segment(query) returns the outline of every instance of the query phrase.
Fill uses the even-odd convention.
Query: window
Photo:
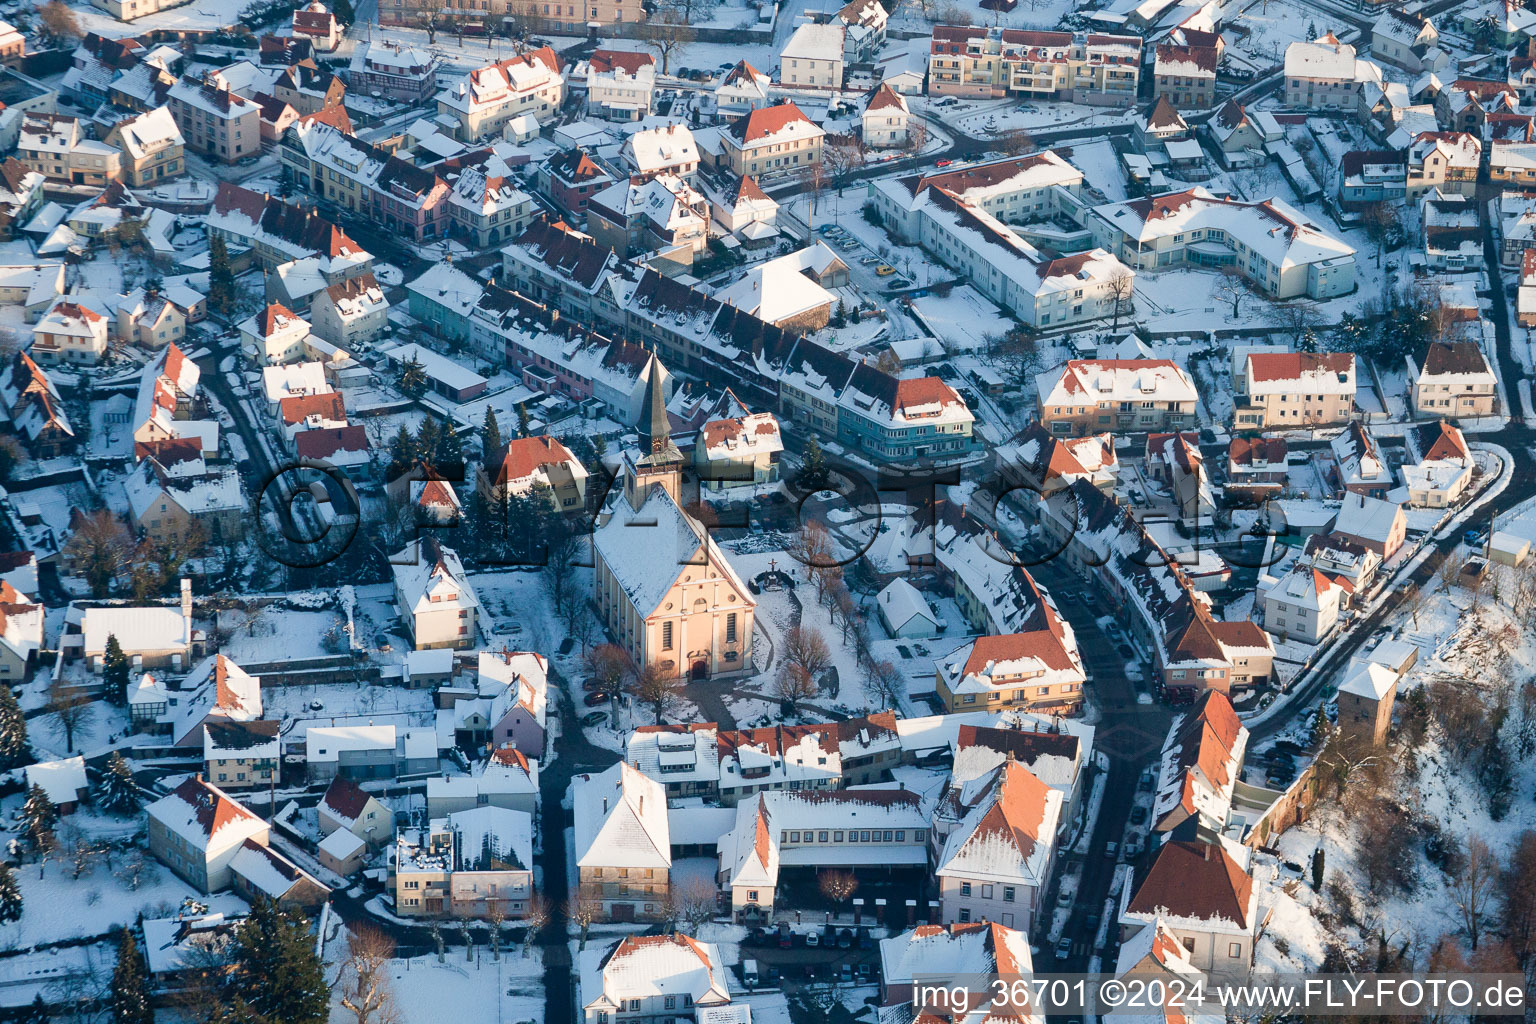
[[[1240,943],[1232,942],[1234,943],[1229,943],[1229,957],[1234,958],[1240,958],[1242,954],[1242,947]]]
[[[662,624],[662,650],[673,650],[673,623],[669,621]]]
[[[737,613],[732,612],[727,616],[726,625],[726,643],[735,642],[737,638]]]
[[[960,922],[965,923],[971,921],[971,912],[969,908],[962,908],[959,912],[958,918]]]
[[[971,896],[972,892],[972,883],[968,882],[961,882],[961,895],[965,897]]]
[[[1003,886],[1003,900],[1006,902],[1014,902],[1016,897],[1016,889],[1012,886]]]
[[[668,995],[664,997],[664,1009],[676,1009],[676,995]]]
[[[841,831],[835,831],[833,841],[839,843],[844,842],[844,833]]]
[[[759,897],[759,890],[749,890],[747,894],[747,899],[752,902],[756,902]]]

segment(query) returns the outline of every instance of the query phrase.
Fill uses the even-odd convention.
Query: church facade
[[[595,602],[606,626],[639,666],[656,666],[668,677],[698,679],[742,675],[751,671],[755,600],[718,545],[680,503],[684,459],[671,437],[657,359],[653,355],[640,423],[641,452],[625,455],[624,484],[599,517],[593,536]]]

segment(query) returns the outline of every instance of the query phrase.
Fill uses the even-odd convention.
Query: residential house
[[[1059,614],[1026,572],[1024,576],[1034,598],[1027,629],[1004,635],[979,637],[937,662],[937,692],[947,712],[1015,708],[1069,714],[1081,704],[1086,676],[1073,629]]]
[[[1503,140],[1491,141],[1488,156],[1488,176],[1491,183],[1511,188],[1530,190],[1536,183],[1536,144]]]
[[[1299,562],[1277,580],[1259,582],[1263,603],[1264,622],[1269,631],[1286,639],[1312,645],[1320,644],[1331,635],[1340,622],[1354,591],[1354,584],[1346,578],[1331,576],[1309,564]]]
[[[780,52],[780,85],[791,89],[816,88],[834,90],[842,88],[844,73],[844,37],[846,28],[840,21],[829,23],[801,22]]]
[[[350,832],[372,849],[376,849],[392,836],[393,814],[379,799],[361,788],[355,780],[345,774],[338,774],[331,781],[316,808],[318,825],[322,833],[329,835],[339,831]]]
[[[1237,429],[1272,429],[1276,427],[1307,427],[1347,423],[1353,416],[1356,387],[1355,358],[1352,353],[1325,353],[1254,351],[1249,353],[1243,367],[1235,398],[1234,423]]]
[[[786,101],[775,105],[750,111],[731,123],[720,135],[722,171],[736,177],[751,176],[759,180],[764,177],[807,169],[820,162],[825,132],[802,113],[793,102]]]
[[[397,914],[408,917],[517,918],[524,916],[533,897],[533,822],[529,813],[485,805],[431,820],[425,828],[402,828],[397,832],[390,880]]]
[[[59,301],[32,327],[32,343],[29,351],[32,358],[44,365],[66,363],[95,365],[105,355],[108,345],[109,323],[107,318],[84,304],[71,301]]]
[[[614,179],[582,150],[578,148],[557,153],[539,167],[541,183],[558,208],[578,216],[584,214],[591,197],[613,183]]]
[[[780,453],[784,448],[778,420],[771,412],[760,412],[708,421],[704,424],[694,449],[696,472],[702,486],[715,490],[766,483],[778,479]]]
[[[631,935],[624,937],[597,970],[581,976],[582,1024],[607,1024],[611,1021],[651,1021],[695,1019],[701,1022],[712,1021],[711,1008],[731,1006],[730,979],[719,947],[676,932],[657,935]]]
[[[1399,9],[1391,8],[1384,11],[1373,24],[1371,32],[1371,55],[1375,60],[1395,66],[1414,76],[1429,71],[1435,71],[1444,66],[1446,55],[1438,46],[1439,34],[1429,17]]]
[[[888,85],[881,84],[869,99],[861,116],[862,136],[866,146],[877,148],[901,147],[907,144],[909,139],[909,125],[912,115],[905,98]]]
[[[274,786],[280,774],[281,756],[278,729],[281,723],[275,720],[231,721],[209,722],[203,726],[203,757],[205,777],[225,791]]]
[[[314,297],[309,312],[311,327],[315,335],[347,350],[354,350],[360,342],[372,342],[378,339],[387,324],[389,303],[371,271],[331,285]]]
[[[1259,893],[1247,866],[1249,850],[1228,840],[1191,837],[1169,840],[1159,849],[1149,872],[1137,885],[1126,885],[1122,891],[1119,920],[1122,943],[1128,942],[1144,929],[1155,927],[1159,918],[1187,952],[1187,958],[1197,969],[1220,976],[1245,977],[1249,971],[1257,929],[1260,925]]]
[[[1474,341],[1430,342],[1412,389],[1414,415],[1453,418],[1472,418],[1493,415],[1498,407],[1497,380],[1482,350]],[[1536,256],[1528,261],[1536,265]]]
[[[1070,360],[1058,369],[1037,377],[1039,422],[1055,436],[1079,436],[1112,427],[1120,430],[1165,431],[1194,428],[1198,394],[1188,374],[1172,360],[1145,359],[1137,360]]]
[[[310,333],[310,324],[282,305],[274,303],[241,323],[240,329],[244,351],[254,365],[262,367],[298,361],[306,357],[308,350],[305,343]]]
[[[1369,151],[1353,150],[1344,154],[1339,163],[1338,196],[1341,205],[1347,210],[1357,212],[1376,203],[1399,204],[1405,199],[1407,192],[1408,170],[1408,155],[1399,151]]]
[[[1380,80],[1380,72],[1369,61],[1357,60],[1355,47],[1341,42],[1330,32],[1313,41],[1298,41],[1288,44],[1284,56],[1284,102],[1287,106],[1315,111],[1338,110],[1356,109],[1358,88],[1360,81]]]
[[[391,558],[396,601],[415,648],[421,650],[445,647],[464,649],[475,646],[479,602],[466,577],[458,555],[430,535],[412,542]]]
[[[187,148],[221,163],[232,164],[259,154],[261,147],[261,125],[260,108],[256,103],[232,91],[221,72],[210,72],[202,81],[182,77],[167,93],[168,107]]]
[[[280,908],[314,912],[330,899],[331,889],[286,857],[259,841],[247,838],[230,862],[231,888],[250,903],[259,895],[271,901]]]
[[[73,449],[77,437],[65,411],[59,390],[47,372],[25,351],[16,351],[0,374],[0,400],[5,418],[21,438],[29,454],[36,458],[52,458]]]
[[[632,178],[647,179],[663,175],[675,176],[691,182],[699,167],[700,154],[692,132],[685,124],[669,123],[663,126],[642,130],[627,137],[622,147],[621,156],[632,170]]]
[[[1155,50],[1153,66],[1153,98],[1166,98],[1178,109],[1206,110],[1214,105],[1217,70],[1221,55],[1220,36],[1216,33],[1198,33],[1214,38],[1214,42],[1186,45],[1171,42],[1159,44]]]
[[[118,339],[152,350],[165,348],[180,342],[184,338],[187,320],[184,313],[167,294],[152,286],[149,290],[139,287],[120,296],[115,314],[114,333]]]
[[[646,52],[599,49],[572,71],[572,79],[585,81],[588,113],[599,118],[616,121],[639,121],[651,114],[657,69],[654,58]]]
[[[944,835],[936,826],[933,833],[934,875],[939,884],[942,924],[994,921],[1028,933],[1042,909],[1054,864],[1056,832],[1064,799],[1060,791],[1050,788],[1018,761],[1009,761],[948,795],[964,816]]]
[[[514,438],[501,448],[486,454],[476,472],[476,488],[491,506],[503,504],[514,498],[542,497],[554,511],[569,512],[584,510],[586,506],[586,484],[589,474],[585,467],[560,441],[547,435]]]
[[[1229,699],[1218,691],[1206,691],[1198,697],[1192,707],[1172,724],[1159,756],[1150,825],[1156,833],[1171,833],[1190,820],[1216,834],[1226,829],[1236,785],[1240,781],[1249,732],[1241,723]]]
[[[29,793],[34,787],[42,790],[51,802],[59,815],[64,816],[72,814],[89,794],[90,790],[83,756],[75,756],[70,758],[30,764],[23,769],[25,791]]]
[[[1460,429],[1442,419],[1438,422],[1410,427],[1406,433],[1407,454],[1400,468],[1408,494],[1407,504],[1411,506],[1448,507],[1458,503],[1468,490],[1477,472],[1474,458]]]
[[[939,1021],[941,1011],[954,1021],[969,1020],[966,1011],[987,1015],[994,1020],[1034,1021],[1040,1014],[1027,997],[1011,999],[1005,989],[1000,1003],[995,993],[966,992],[961,994],[962,1004],[948,1003],[942,1008],[922,998],[919,988],[936,975],[958,978],[965,977],[1025,978],[1034,974],[1029,938],[1023,931],[990,920],[967,923],[925,924],[879,942],[879,1005],[905,1011],[918,1006],[928,1007],[923,1017]]]
[[[69,184],[102,187],[122,179],[122,156],[115,144],[90,138],[74,116],[41,113],[23,115],[17,142],[17,157],[26,169],[43,175],[50,180]]]
[[[1407,199],[1416,203],[1424,194],[1435,191],[1471,197],[1475,191],[1477,177],[1482,158],[1482,144],[1476,136],[1467,132],[1424,132],[1414,137],[1407,159]]]
[[[157,444],[175,446],[175,461],[167,457],[165,463],[154,457],[143,458],[124,482],[133,525],[155,543],[170,544],[198,538],[215,543],[232,542],[241,538],[250,506],[242,490],[239,472],[233,467],[207,468],[195,438]]]
[[[573,784],[574,858],[578,871],[578,888],[601,903],[601,919],[614,921],[664,920],[670,896],[671,840],[665,793],[661,785],[622,761],[600,774],[576,776]]]
[[[587,204],[588,229],[596,243],[627,257],[658,253],[688,264],[707,247],[710,215],[706,198],[682,177],[668,173],[650,179],[636,175],[626,182],[617,183],[591,197]]]
[[[321,0],[311,0],[307,4],[294,10],[290,19],[292,36],[307,40],[315,50],[328,53],[334,51],[342,39],[343,29],[335,15]]]
[[[769,105],[770,78],[745,61],[740,61],[724,75],[713,93],[717,119],[728,123],[753,111]]]
[[[1338,485],[1343,491],[1383,499],[1393,486],[1393,476],[1377,442],[1361,422],[1355,421],[1329,442],[1338,472]]]
[[[229,887],[232,880],[230,864],[248,839],[265,846],[269,833],[268,824],[220,789],[195,776],[184,780],[170,793],[147,806],[149,850],[165,865],[200,892],[213,893]]]
[[[1457,271],[1482,269],[1484,255],[1482,235],[1475,204],[1465,196],[1437,191],[1426,194],[1420,204],[1420,221],[1422,229],[1424,262],[1427,267],[1438,270]]]
[[[1346,492],[1341,507],[1331,523],[1330,529],[1348,540],[1373,550],[1384,562],[1391,559],[1403,543],[1406,535],[1406,518],[1401,506],[1389,500]]]
[[[1283,131],[1271,113],[1263,111],[1250,112],[1234,100],[1229,100],[1205,124],[1206,135],[1218,146],[1218,157],[1224,167],[1233,168],[1252,166],[1264,163],[1268,158],[1267,144],[1283,137]]]
[[[560,59],[548,45],[471,71],[437,95],[438,116],[453,124],[453,137],[463,142],[472,142],[488,135],[500,136],[510,122],[527,113],[542,121],[554,118],[565,100],[565,86]]]
[[[0,161],[0,241],[10,241],[19,226],[27,225],[43,203],[45,176],[40,172],[30,169],[14,157],[7,157]],[[0,282],[0,291],[5,290],[5,285]]]
[[[354,49],[348,69],[348,81],[351,89],[360,95],[373,96],[411,105],[421,105],[437,90],[437,74],[441,60],[429,51],[382,39],[365,42]],[[478,137],[480,132],[460,137],[464,141]]]

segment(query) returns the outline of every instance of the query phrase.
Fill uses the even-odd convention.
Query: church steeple
[[[644,369],[647,377],[638,426],[640,451],[626,461],[626,495],[632,508],[638,509],[654,485],[659,485],[681,504],[681,475],[683,456],[671,437],[666,402],[665,382],[667,372],[653,351]]]
[[[639,426],[641,449],[639,463],[657,465],[672,462],[682,462],[681,453],[671,438],[663,377],[667,373],[654,352],[650,355],[646,368],[647,379]]]

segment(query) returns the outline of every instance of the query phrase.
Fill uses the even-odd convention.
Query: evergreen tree
[[[601,434],[596,434],[591,437],[591,441],[593,452],[593,456],[595,465],[591,468],[595,470],[603,465],[606,455],[608,447],[608,443],[606,437]]]
[[[209,253],[210,267],[208,305],[217,312],[228,313],[233,310],[236,300],[235,280],[226,245],[221,235],[213,235],[210,241]]]
[[[257,895],[249,915],[236,930],[231,995],[247,1006],[250,1014],[269,1024],[326,1024],[329,1014],[329,992],[306,918],[297,911],[284,911],[264,896]]]
[[[413,398],[418,398],[424,393],[427,387],[427,377],[423,363],[413,355],[401,365],[397,379],[397,385],[404,394]]]
[[[96,791],[96,803],[102,809],[110,813],[127,815],[136,812],[140,805],[140,797],[129,765],[120,752],[114,751],[110,756],[106,769]]]
[[[493,410],[488,406],[486,410],[485,419],[481,431],[482,451],[485,457],[489,457],[503,446],[504,442]]]
[[[131,930],[125,928],[121,934],[110,990],[113,1024],[153,1024],[154,1018],[144,964]]]
[[[1319,703],[1311,724],[1311,742],[1314,747],[1320,748],[1326,741],[1330,733],[1331,724],[1327,716],[1325,703]]]
[[[409,469],[413,464],[413,456],[415,448],[415,441],[406,427],[402,422],[390,443],[391,460],[390,464],[389,475],[394,476]]]
[[[429,462],[435,457],[438,445],[441,439],[441,429],[439,423],[434,417],[428,416],[421,423],[414,438],[413,447],[413,462]]]
[[[333,14],[339,23],[344,27],[351,26],[355,21],[355,10],[350,0],[333,0],[331,5]]]
[[[103,658],[103,679],[108,701],[120,706],[125,705],[127,701],[127,689],[130,679],[131,664],[115,634],[108,635]]]
[[[819,489],[827,483],[829,473],[824,453],[816,437],[812,435],[807,441],[802,452],[802,465],[799,481],[803,486]]]
[[[0,860],[0,924],[18,922],[23,912],[23,898],[13,871],[8,864]]]
[[[25,717],[9,685],[0,681],[0,772],[31,764],[31,757]]]
[[[1305,328],[1298,342],[1298,350],[1302,352],[1315,353],[1319,351],[1320,347],[1319,337],[1315,329],[1309,326]]]
[[[1323,848],[1319,847],[1314,852],[1311,864],[1311,878],[1314,891],[1320,891],[1323,880],[1325,867],[1325,857]]]
[[[530,436],[530,420],[525,403],[520,403],[517,408],[520,436],[525,438]]]
[[[452,476],[456,475],[456,470],[462,466],[464,461],[463,443],[452,423],[445,419],[439,426],[440,435],[433,458],[435,464],[439,471]]]
[[[52,849],[54,845],[54,835],[58,819],[58,811],[52,800],[39,785],[33,783],[22,811],[22,820],[24,824],[24,834],[38,851],[45,852]]]

